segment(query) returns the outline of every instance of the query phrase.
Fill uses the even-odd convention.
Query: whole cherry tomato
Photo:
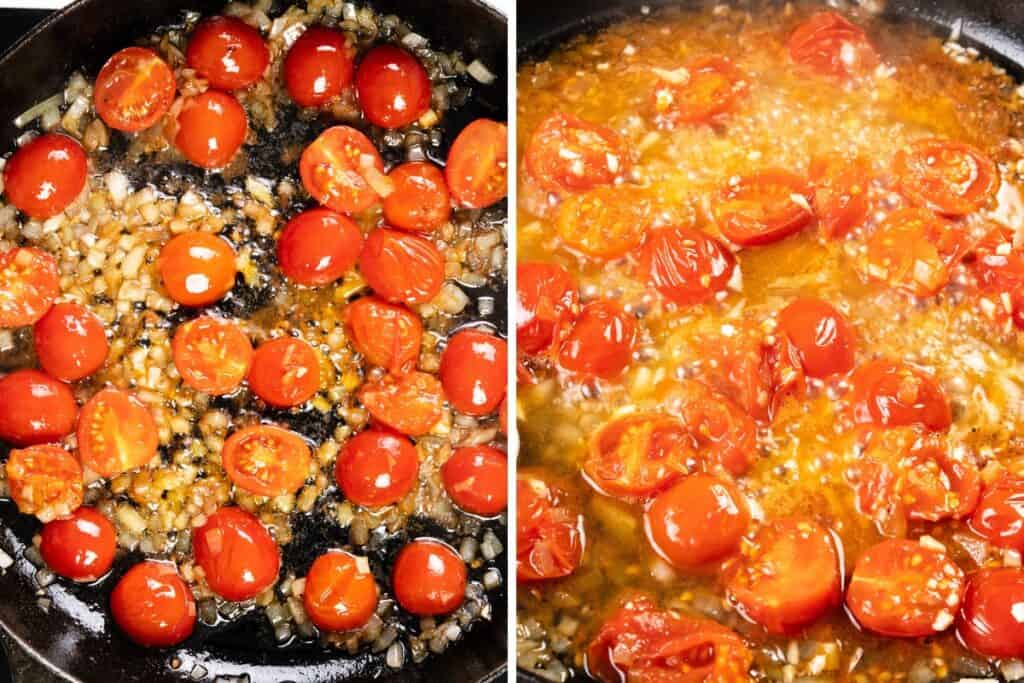
[[[186,50],[186,62],[192,68],[214,88],[226,90],[245,88],[261,79],[270,62],[270,52],[259,31],[237,18],[226,16],[213,16],[199,23],[190,37]]]
[[[417,539],[405,545],[396,557],[392,571],[392,587],[396,600],[405,610],[419,616],[430,616],[447,614],[453,611],[463,602],[467,577],[467,569],[458,553],[445,543],[434,539]]]
[[[408,438],[386,431],[370,429],[354,436],[345,444],[335,464],[335,477],[345,497],[358,505],[373,508],[377,508],[396,503],[406,496],[416,485],[419,466],[419,457],[415,448]]]
[[[4,194],[10,204],[31,218],[45,219],[63,212],[82,192],[87,182],[88,162],[85,151],[77,141],[65,135],[49,133],[36,137],[18,149],[8,160],[3,172]]]
[[[180,234],[169,241],[162,249],[158,261],[158,266],[164,286],[171,298],[182,305],[192,307],[206,306],[222,299],[234,286],[237,271],[235,251],[227,241],[210,233],[194,231]]]
[[[329,550],[314,561],[307,575],[303,596],[304,608],[317,628],[328,631],[346,631],[360,628],[366,624],[375,612],[378,604],[378,590],[367,559],[341,550]]]
[[[76,381],[92,374],[105,364],[109,347],[104,326],[101,320],[86,307],[72,303],[58,303],[52,307],[48,313],[35,324],[33,338],[37,358],[41,367],[52,376],[65,381]]]
[[[285,277],[299,284],[316,287],[330,284],[339,279],[357,263],[362,246],[363,238],[358,226],[349,218],[326,208],[315,208],[297,215],[288,222],[277,243],[278,263]]]
[[[449,496],[459,508],[469,513],[487,517],[499,514],[507,508],[507,480],[508,466],[506,454],[491,446],[466,446],[456,449],[441,469],[442,480]]]
[[[354,71],[354,49],[341,31],[322,26],[309,27],[294,43],[287,54],[282,69],[285,85],[292,99],[301,107],[319,107],[338,97],[351,84]]]
[[[111,609],[115,622],[130,639],[142,646],[160,648],[174,646],[192,635],[196,619],[196,606],[191,590],[178,573],[173,564],[155,561],[145,561],[134,566],[119,580],[111,595],[110,601]]]
[[[78,407],[70,388],[65,384],[37,370],[24,369],[12,372],[0,379],[0,396],[5,397],[0,403],[0,438],[17,446],[26,446],[59,441],[73,431],[78,418]]]
[[[259,519],[250,513],[236,507],[225,507],[210,515],[204,525],[193,531],[192,544],[195,561],[202,570],[209,588],[228,601],[241,601],[253,598],[272,585],[277,579],[281,561],[280,550],[272,537]]]
[[[248,124],[245,110],[234,96],[214,90],[210,90],[186,99],[177,118],[178,128],[174,144],[188,160],[201,168],[210,169],[223,168],[230,163],[244,143],[248,132]]]
[[[74,511],[70,516],[48,522],[42,529],[39,550],[48,567],[60,576],[79,582],[93,582],[104,576],[110,569],[114,560],[117,545],[115,528],[109,520],[93,508],[83,506]]]
[[[373,47],[363,57],[356,70],[355,85],[360,105],[367,120],[383,128],[400,128],[416,121],[431,107],[431,83],[426,70],[416,57],[401,48],[385,44]]]
[[[495,411],[506,394],[507,382],[507,345],[505,341],[493,334],[477,329],[465,329],[454,334],[449,340],[441,356],[439,375],[447,400],[456,410],[471,415],[488,415]]]

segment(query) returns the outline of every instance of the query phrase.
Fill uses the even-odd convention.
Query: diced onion
[[[496,78],[495,74],[490,71],[483,63],[478,60],[474,60],[468,65],[467,70],[471,77],[483,84],[489,85],[495,82]]]
[[[63,92],[53,95],[37,103],[15,118],[13,123],[18,128],[23,128],[31,123],[48,111],[53,110],[57,110],[64,101],[64,97]]]
[[[359,161],[361,174],[366,181],[370,186],[380,197],[385,198],[394,192],[394,182],[382,172],[378,170],[375,164],[375,158],[371,155],[361,155]]]

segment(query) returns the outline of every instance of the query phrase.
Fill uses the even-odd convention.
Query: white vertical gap
[[[508,603],[507,634],[508,683],[516,683],[517,668],[516,625],[517,583],[516,579],[517,529],[517,502],[516,498],[519,443],[517,428],[517,341],[516,337],[517,283],[516,273],[517,255],[517,149],[516,140],[517,102],[516,98],[517,86],[517,12],[514,0],[508,0],[505,10],[508,21],[507,69],[508,95],[508,156],[507,303],[508,358],[507,381],[508,421],[507,434],[509,458],[508,497],[508,536],[506,544],[508,563],[506,574]]]

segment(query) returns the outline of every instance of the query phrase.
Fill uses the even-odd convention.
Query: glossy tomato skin
[[[697,448],[696,459],[702,471],[713,474],[721,474],[727,477],[744,475],[758,458],[757,435],[757,425],[753,418],[731,399],[697,380],[686,380],[678,385],[677,392],[667,404],[671,412],[679,417],[696,443]]]
[[[862,29],[835,11],[823,11],[815,14],[798,26],[789,39],[788,46],[790,55],[794,62],[809,71],[841,81],[857,78],[871,73],[880,63],[880,58]]]
[[[92,374],[105,364],[109,349],[103,322],[83,305],[71,303],[59,303],[54,305],[46,315],[35,324],[33,338],[37,358],[41,367],[50,375],[64,381],[76,381]]]
[[[42,529],[39,550],[48,567],[62,577],[80,582],[93,582],[104,576],[111,568],[116,552],[116,531],[112,523],[104,516],[91,507],[80,507],[68,517],[48,522]]]
[[[134,566],[122,577],[114,589],[110,599],[111,610],[115,621],[123,633],[136,643],[145,647],[162,648],[178,644],[191,635],[196,622],[196,609],[193,595],[172,564],[154,561],[145,561]]]
[[[232,393],[241,385],[250,369],[254,353],[250,340],[238,323],[209,316],[201,316],[179,326],[172,341],[172,353],[175,365],[184,383],[195,390],[219,396]]]
[[[431,84],[426,70],[415,56],[400,48],[386,44],[373,47],[363,58],[356,71],[355,84],[360,106],[366,119],[375,125],[385,128],[400,128],[416,121],[431,107]]]
[[[1000,179],[994,163],[978,149],[965,143],[939,139],[923,139],[896,154],[893,164],[900,191],[917,204],[948,216],[963,216],[983,208],[998,190]]]
[[[375,420],[404,434],[418,436],[428,433],[442,418],[444,406],[444,395],[441,383],[434,375],[417,371],[413,371],[397,375],[389,374],[379,380],[365,383],[357,396]]]
[[[225,296],[234,286],[237,271],[235,251],[227,241],[210,233],[194,231],[180,234],[169,241],[162,249],[158,261],[158,266],[164,286],[175,301],[184,306],[199,307],[215,303]]]
[[[147,407],[132,394],[112,388],[102,390],[89,399],[83,407],[77,429],[79,456],[83,465],[100,476],[109,477],[146,465],[156,456],[158,445],[157,426]]]
[[[471,415],[482,416],[491,414],[497,409],[506,393],[507,385],[507,343],[496,335],[477,329],[465,329],[452,336],[441,356],[439,375],[447,399],[456,410]]]
[[[25,369],[12,372],[0,379],[0,396],[5,397],[0,403],[0,438],[17,446],[26,446],[59,441],[73,431],[78,417],[78,407],[68,386],[37,370]]]
[[[944,390],[933,376],[909,364],[880,359],[858,366],[851,378],[852,391],[850,397],[852,416],[856,424],[869,426],[890,427],[920,425],[930,430],[937,431],[945,430],[952,422],[951,409]]]
[[[501,450],[488,446],[467,446],[456,449],[441,469],[442,480],[449,496],[459,508],[472,514],[488,517],[498,515],[507,508],[507,479],[508,469],[507,456]]]
[[[649,231],[639,257],[639,269],[649,286],[653,287],[665,298],[679,305],[686,306],[708,302],[727,289],[737,267],[736,258],[720,241],[696,229],[687,227],[667,227]]]
[[[726,56],[710,55],[691,61],[685,68],[689,77],[684,84],[675,84],[660,79],[653,93],[653,106],[656,123],[661,127],[670,129],[682,124],[696,124],[711,121],[734,109],[738,101],[748,90],[749,84],[745,75]]]
[[[805,178],[781,169],[765,169],[743,177],[731,179],[721,192],[714,207],[714,213],[719,230],[732,242],[741,246],[758,246],[774,243],[798,232],[814,217],[810,207],[811,189]]]
[[[385,180],[383,160],[373,144],[363,133],[349,126],[335,126],[325,131],[305,149],[300,159],[299,169],[303,185],[312,197],[321,204],[340,213],[352,214],[366,211],[378,203],[380,196],[368,178],[375,176]]]
[[[428,233],[433,231],[447,222],[451,213],[451,201],[444,173],[435,165],[428,162],[415,161],[401,164],[392,170],[388,175],[394,185],[392,192],[383,199],[382,206],[385,220],[391,225],[402,229]]]
[[[417,482],[419,463],[419,457],[413,444],[406,438],[388,431],[370,429],[354,436],[345,444],[335,464],[335,477],[345,497],[358,505],[371,508],[377,508],[397,503],[413,489]]]
[[[303,600],[306,611],[316,626],[323,630],[336,632],[357,629],[365,625],[376,611],[378,600],[378,589],[366,559],[341,550],[329,550],[314,561],[306,578]]]
[[[560,265],[548,263],[528,262],[517,264],[517,340],[519,353],[530,355],[540,354],[550,349],[555,340],[556,331],[566,323],[571,323],[578,312],[579,304],[578,286],[574,278]]]
[[[452,196],[460,206],[467,208],[485,208],[496,203],[506,196],[508,191],[508,131],[506,125],[487,119],[477,119],[464,128],[453,142],[448,155],[445,174]]]
[[[1019,568],[997,568],[993,569],[982,569],[969,576],[957,624],[957,633],[964,644],[976,653],[992,658],[1019,658],[1024,656],[1024,631],[1018,605],[1024,603],[1024,571]]]
[[[322,26],[310,26],[293,44],[284,60],[283,71],[285,84],[292,99],[301,107],[318,107],[326,104],[340,95],[351,83],[354,70],[353,50],[342,32]]]
[[[308,477],[312,457],[309,446],[298,434],[276,426],[257,424],[237,430],[227,438],[222,451],[222,464],[227,475],[236,486],[255,495],[272,497],[294,493],[300,489]]]
[[[300,339],[292,337],[282,337],[267,341],[256,349],[248,376],[250,390],[269,405],[280,408],[286,408],[300,405],[311,399],[319,391],[321,384],[321,356],[311,345]]]
[[[580,376],[590,376],[608,379],[616,377],[630,364],[637,339],[637,325],[634,317],[628,314],[618,303],[608,300],[598,300],[583,307],[572,328],[561,345],[558,356],[559,363],[563,368]]]
[[[793,301],[778,314],[779,333],[785,334],[797,350],[804,371],[808,376],[822,379],[849,371],[855,366],[856,336],[847,318],[832,305],[819,299],[801,298]]]
[[[325,208],[315,208],[297,215],[288,222],[277,243],[277,253],[279,266],[287,278],[299,284],[315,287],[327,285],[343,277],[355,264],[359,256],[363,240],[358,226],[348,217]]]
[[[516,567],[518,582],[546,581],[563,578],[574,573],[581,563],[584,550],[583,518],[574,502],[569,500],[565,491],[535,476],[520,472],[517,481],[516,514],[517,552]]]
[[[55,299],[60,293],[59,275],[56,262],[52,256],[38,249],[25,247],[17,247],[0,253],[0,327],[7,328],[19,327],[33,324],[42,318],[51,307]]]
[[[237,18],[225,16],[215,16],[204,20],[193,31],[186,50],[186,62],[192,68],[214,88],[225,90],[234,90],[247,87],[261,79],[270,61],[270,52],[259,31]]]
[[[69,515],[83,503],[83,474],[81,466],[74,456],[62,448],[52,445],[35,445],[22,449],[15,449],[10,452],[6,464],[6,476],[11,498],[21,513],[34,515],[44,522]]]
[[[871,176],[871,165],[860,157],[817,157],[812,160],[809,171],[814,191],[814,209],[818,219],[820,234],[827,239],[843,238],[849,231],[862,225],[867,217],[870,207],[868,195]]]
[[[177,87],[174,75],[169,65],[153,50],[140,47],[129,47],[118,52],[108,60],[97,76],[94,87],[94,105],[97,113],[107,125],[114,129],[129,132],[137,132],[152,127],[167,113],[174,101]]]
[[[210,90],[186,100],[177,118],[178,130],[175,139],[175,145],[190,162],[204,169],[218,169],[227,166],[232,160],[245,141],[248,131],[248,123],[245,110],[234,96],[218,91]]]
[[[370,233],[363,247],[359,262],[360,269],[367,282],[377,295],[394,303],[418,304],[430,301],[439,293],[445,278],[445,257],[431,241],[417,235],[379,227]]]
[[[39,136],[22,146],[11,156],[4,168],[4,194],[8,201],[23,213],[32,218],[42,220],[61,213],[82,193],[87,181],[88,163],[85,151],[77,141],[65,135],[47,133]]]
[[[237,507],[225,507],[212,514],[203,526],[193,532],[193,551],[196,563],[202,568],[207,583],[212,590],[226,600],[235,602],[251,599],[269,587],[276,581],[281,563],[280,550],[267,530],[257,517]]]
[[[434,539],[417,539],[405,545],[396,557],[392,571],[392,587],[396,600],[406,610],[418,616],[434,616],[451,613],[463,602],[467,577],[466,567],[458,553],[445,543]]]
[[[350,303],[345,311],[346,331],[355,348],[372,364],[383,367],[391,372],[400,373],[415,367],[419,358],[423,331],[423,326],[419,316],[402,306],[389,303],[375,296],[367,296]]]
[[[996,546],[1024,551],[1024,480],[1011,476],[1004,476],[991,484],[986,488],[969,522],[970,528],[975,532]]]

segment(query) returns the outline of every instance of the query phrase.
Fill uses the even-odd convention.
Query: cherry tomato
[[[86,153],[76,140],[62,134],[42,134],[19,148],[8,160],[3,172],[4,194],[10,204],[31,218],[43,220],[61,213],[82,193],[87,181],[88,165]]]
[[[963,216],[983,208],[995,194],[1000,184],[999,175],[994,163],[979,150],[969,144],[939,139],[924,139],[916,142],[897,153],[893,163],[893,170],[897,177],[900,191],[915,203],[949,216]]]
[[[525,151],[525,165],[535,182],[546,192],[561,195],[586,191],[595,187],[613,184],[628,173],[631,163],[625,141],[615,132],[609,128],[587,122],[571,114],[555,112],[541,122],[528,141]]]
[[[385,221],[398,228],[428,233],[445,224],[449,219],[451,212],[450,198],[444,172],[435,165],[428,162],[407,162],[396,167],[387,175],[394,184],[394,189],[383,201],[382,205]]]
[[[773,343],[769,344],[765,352],[765,359],[771,373],[769,415],[774,418],[789,399],[798,400],[807,393],[806,373],[801,353],[789,335],[783,334],[776,337]]]
[[[566,370],[581,375],[610,379],[618,375],[630,364],[637,339],[637,324],[635,318],[627,313],[619,304],[610,300],[598,300],[583,307],[572,328],[561,345],[558,358],[560,365]]]
[[[349,214],[362,212],[374,206],[379,200],[378,188],[385,181],[383,160],[371,141],[362,132],[347,126],[336,126],[326,130],[304,150],[300,160],[300,173],[305,190],[319,203],[337,212]]]
[[[952,267],[967,250],[967,235],[961,227],[943,219],[924,209],[903,209],[890,214],[869,239],[862,269],[869,279],[883,281],[891,287],[903,289],[915,296],[926,297],[938,293],[950,280]]]
[[[442,465],[441,472],[442,480],[449,496],[459,508],[472,514],[488,517],[500,514],[507,508],[507,480],[508,466],[506,454],[490,446],[467,446],[456,449],[449,459]]]
[[[796,348],[804,372],[810,377],[825,378],[850,371],[854,366],[856,346],[856,336],[847,318],[830,304],[819,299],[799,298],[787,305],[778,315],[778,328]]]
[[[447,614],[453,611],[463,602],[467,578],[467,569],[458,553],[445,543],[432,539],[417,539],[405,545],[396,557],[392,572],[392,587],[396,600],[407,611],[418,616],[430,616]]]
[[[649,231],[639,258],[639,270],[649,286],[654,287],[665,298],[679,305],[693,305],[710,301],[726,289],[737,267],[735,256],[720,242],[696,229],[685,227],[668,227]]]
[[[499,426],[502,433],[506,435],[510,434],[507,427],[508,423],[507,419],[508,401],[507,395],[503,400],[499,408]]]
[[[162,249],[158,261],[158,265],[163,283],[172,299],[184,306],[197,307],[212,304],[223,298],[233,288],[237,271],[235,251],[227,241],[211,233],[193,231],[180,234],[169,241]]]
[[[109,59],[98,74],[93,91],[94,105],[97,113],[110,128],[127,132],[136,132],[152,127],[168,112],[176,97],[176,84],[175,77],[170,67],[155,51],[140,47],[129,47],[118,52]]]
[[[369,363],[383,367],[393,373],[400,373],[415,367],[419,357],[423,331],[422,321],[417,315],[402,306],[389,303],[375,296],[367,296],[350,303],[345,310],[345,321],[347,333],[355,349],[364,356]]]
[[[177,118],[178,128],[174,144],[191,163],[206,169],[224,168],[234,157],[245,141],[248,131],[248,125],[245,110],[234,96],[214,90],[210,90],[186,99]]]
[[[416,121],[429,110],[431,103],[431,83],[426,70],[417,58],[401,48],[385,44],[372,47],[362,59],[355,73],[355,86],[364,116],[372,124],[389,129],[400,128]]]
[[[439,293],[445,278],[445,257],[433,243],[420,236],[399,231],[380,228],[371,232],[365,242],[359,261],[360,270],[369,285],[379,296],[396,303],[416,304],[429,302]]]
[[[517,312],[516,316],[518,349],[527,356],[546,352],[553,344],[557,330],[574,319],[579,303],[577,284],[574,278],[559,265],[535,262],[517,263]]]
[[[47,253],[34,248],[18,247],[0,253],[0,327],[9,328],[32,325],[42,318],[50,309],[54,300],[60,293],[59,276],[56,261]]]
[[[272,585],[277,579],[281,561],[281,553],[275,541],[259,519],[252,514],[236,507],[225,507],[210,515],[203,526],[193,531],[192,542],[195,561],[203,571],[207,583],[211,590],[226,600],[236,602],[253,598]]]
[[[253,350],[250,340],[238,323],[209,316],[203,316],[184,323],[177,330],[172,342],[172,350],[175,366],[184,384],[198,391],[218,396],[231,393],[241,385],[249,371],[253,360]]]
[[[598,187],[581,194],[569,197],[562,203],[557,222],[558,233],[563,243],[571,249],[593,258],[607,260],[617,259],[633,251],[641,242],[653,219],[654,207],[646,192],[633,186],[624,185],[615,187]]]
[[[106,574],[111,568],[116,553],[116,531],[112,523],[104,516],[91,507],[80,507],[68,517],[51,521],[45,524],[41,532],[40,552],[48,567],[58,575],[78,582],[94,582]]]
[[[155,561],[145,561],[134,566],[119,580],[110,597],[111,610],[115,621],[120,628],[131,640],[145,647],[169,647],[180,643],[192,634],[196,619],[196,605],[191,591],[172,564]]]
[[[354,68],[354,51],[342,32],[322,26],[310,26],[294,43],[287,54],[283,66],[283,74],[286,87],[292,99],[301,107],[321,107],[337,97],[352,83]]]
[[[55,305],[34,325],[34,345],[37,358],[41,367],[52,376],[65,381],[75,381],[91,375],[106,362],[109,346],[102,321],[86,307],[72,303],[60,303]]]
[[[731,336],[712,334],[698,338],[695,350],[701,360],[695,371],[695,376],[716,391],[731,400],[753,418],[761,422],[769,421],[773,415],[774,374],[762,331],[752,325],[738,326]]]
[[[840,80],[847,80],[870,74],[880,64],[880,58],[863,30],[838,13],[831,11],[823,11],[815,14],[798,26],[789,39],[788,48],[793,61],[813,72]]]
[[[79,456],[83,466],[103,477],[109,477],[141,467],[151,462],[157,453],[158,441],[156,424],[147,407],[132,394],[116,389],[104,389],[96,394],[83,406],[77,429]]]
[[[1005,476],[990,484],[985,490],[969,522],[972,530],[996,546],[1024,551],[1024,481],[1014,476]]]
[[[660,127],[673,128],[681,124],[704,123],[734,109],[737,101],[749,88],[746,77],[726,56],[712,55],[696,59],[685,67],[685,78],[671,80],[660,78],[653,94],[655,121]]]
[[[11,498],[22,514],[34,515],[44,522],[69,515],[83,503],[83,474],[81,466],[72,454],[59,447],[51,445],[35,445],[24,449],[11,450],[6,463],[6,476]]]
[[[272,497],[294,493],[300,489],[308,477],[312,456],[308,445],[298,434],[275,426],[259,424],[237,430],[225,441],[222,452],[222,465],[234,485],[254,495]]]
[[[496,203],[506,196],[508,191],[508,130],[505,124],[486,119],[477,119],[465,127],[454,140],[449,151],[445,171],[447,182],[453,196],[460,206],[468,208],[485,208]]]
[[[322,630],[335,632],[359,629],[367,623],[376,611],[378,603],[378,589],[366,558],[357,556],[341,550],[329,550],[314,561],[307,575],[303,596],[305,610],[315,625]]]
[[[696,442],[701,467],[705,472],[737,476],[744,475],[758,457],[757,436],[757,426],[753,419],[729,398],[695,380],[686,380],[677,387],[683,399],[677,404],[673,404],[673,413],[679,416]]]
[[[3,399],[0,403],[0,438],[17,446],[26,446],[59,441],[73,431],[78,417],[78,407],[68,386],[37,370],[23,369],[12,372],[0,379],[0,395]]]
[[[755,246],[773,243],[800,231],[813,217],[810,202],[812,195],[810,186],[804,178],[780,169],[769,169],[756,172],[747,176],[731,179],[720,194],[713,208],[718,227],[724,236],[734,243],[743,246]]]
[[[1024,604],[1024,571],[1019,568],[980,569],[969,577],[957,625],[957,632],[961,640],[972,650],[987,657],[1000,658],[1024,658],[1024,628],[1019,605]]]
[[[909,540],[889,539],[870,548],[858,558],[847,592],[846,605],[861,627],[888,637],[922,637],[941,632],[953,624],[964,589],[964,573],[944,553]]]
[[[418,436],[428,433],[443,416],[444,396],[441,383],[434,375],[416,371],[396,375],[389,374],[380,380],[366,383],[359,392],[359,399],[376,420],[404,434]]]
[[[247,87],[261,79],[270,62],[270,52],[259,31],[237,18],[225,16],[215,16],[202,21],[193,31],[186,49],[186,63],[192,68],[214,88],[225,90],[234,90]]]
[[[860,157],[831,156],[813,158],[809,170],[814,192],[813,206],[818,219],[820,233],[827,239],[841,239],[851,230],[862,225],[867,217],[870,207],[868,197],[871,175],[871,166]]]
[[[893,427],[919,425],[933,431],[945,430],[952,422],[951,410],[945,392],[933,376],[911,365],[882,359],[869,362],[857,368],[851,378],[852,391],[850,400],[853,418],[857,424],[881,427]]]
[[[377,508],[396,503],[406,496],[417,483],[419,460],[415,447],[407,438],[389,432],[370,429],[352,437],[344,446],[335,464],[335,477],[345,497],[358,505],[371,508]]]
[[[348,217],[324,208],[315,208],[297,215],[288,222],[277,243],[278,264],[285,276],[296,283],[316,287],[330,284],[339,279],[356,264],[363,244],[362,234],[358,226]]]
[[[556,579],[568,576],[578,568],[582,560],[584,545],[583,518],[575,504],[569,501],[564,491],[534,476],[520,474],[517,480],[517,509],[516,513],[517,535],[517,580],[523,582]]]
[[[452,336],[441,356],[439,376],[447,399],[456,410],[471,415],[483,416],[495,412],[507,392],[507,345],[504,339],[478,329],[465,329]]]
[[[250,390],[269,405],[280,408],[286,408],[300,405],[311,399],[319,391],[321,384],[321,359],[319,353],[305,341],[292,337],[282,337],[267,341],[256,349],[248,376]]]
[[[1010,229],[997,227],[988,232],[975,247],[969,261],[970,268],[977,279],[980,289],[998,294],[1016,290],[1024,286],[1024,252],[1014,246],[1014,232]]]

